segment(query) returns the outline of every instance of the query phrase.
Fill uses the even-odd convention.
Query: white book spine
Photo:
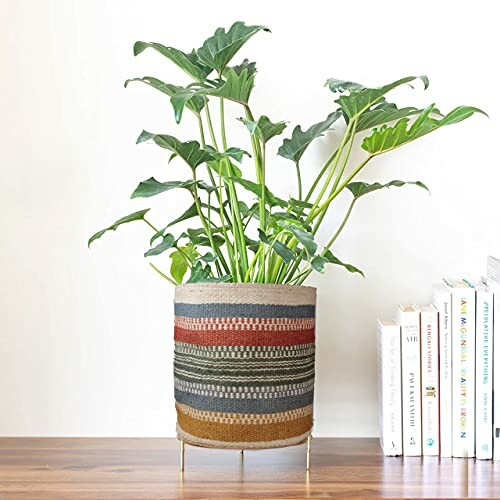
[[[500,460],[500,283],[494,287],[494,295],[493,299],[494,303],[493,314],[493,398],[493,456],[494,460]]]
[[[401,403],[401,331],[399,325],[393,322],[378,321],[378,350],[379,372],[379,396],[380,418],[380,440],[383,453],[387,456],[397,456],[402,455],[402,426]]]
[[[422,439],[422,443],[423,455],[434,456],[439,456],[439,379],[438,356],[438,314],[434,306],[421,308],[420,314],[421,322],[421,373]]]
[[[401,346],[402,354],[402,405],[403,427],[403,454],[406,456],[421,456],[422,452],[421,435],[422,431],[421,424],[421,400],[420,396],[421,390],[420,347],[420,320],[418,311],[413,311],[405,310],[400,308],[398,317],[398,321],[401,326],[402,342]]]
[[[490,256],[487,265],[487,279],[488,287],[493,290],[494,295],[493,300],[494,304],[493,327],[493,417],[493,460],[500,460],[500,260]]]
[[[493,406],[492,361],[493,309],[493,293],[483,286],[479,286],[476,291],[476,457],[479,459],[489,459],[493,458],[493,423],[492,419],[493,415]]]
[[[453,382],[452,387],[452,403],[453,409],[452,428],[453,446],[452,444],[453,457],[475,457],[475,451],[475,323],[475,289],[468,287],[464,288],[452,287],[452,356],[453,360],[452,371]]]
[[[448,288],[440,284],[434,287],[433,292],[433,299],[434,305],[438,311],[439,331],[439,392],[440,412],[439,416],[440,422],[440,455],[443,457],[452,457],[452,356],[451,333],[451,293]]]

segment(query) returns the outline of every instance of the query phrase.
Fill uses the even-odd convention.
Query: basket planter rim
[[[312,286],[298,285],[281,284],[269,283],[221,283],[201,282],[198,283],[187,283],[176,285],[175,288],[201,287],[214,288],[214,289],[221,288],[259,288],[263,289],[265,288],[277,290],[281,289],[284,290],[290,291],[299,289],[303,290],[308,289],[315,292],[317,288]]]
[[[288,306],[296,306],[303,305],[314,306],[316,303],[317,289],[313,287],[281,284],[241,283],[193,283],[176,286],[174,294],[176,304],[186,303],[191,304],[248,304],[262,305],[262,307],[268,307],[273,304],[280,304]]]

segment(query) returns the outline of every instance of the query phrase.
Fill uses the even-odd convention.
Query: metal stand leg
[[[185,448],[185,444],[183,440],[180,440],[180,472],[184,472],[184,464]]]
[[[240,452],[240,459],[241,463],[243,463],[244,457],[244,449],[241,449]]]
[[[307,446],[306,465],[306,471],[309,472],[310,470],[310,460],[311,448],[312,436],[310,435],[307,440]]]

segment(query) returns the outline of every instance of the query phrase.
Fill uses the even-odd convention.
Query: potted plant
[[[266,173],[272,164],[272,152],[288,125],[283,121],[274,122],[265,114],[256,114],[249,103],[256,74],[256,64],[247,60],[232,62],[240,48],[256,33],[270,31],[263,26],[249,26],[237,21],[227,32],[221,27],[197,49],[187,52],[156,43],[136,42],[134,55],[153,48],[189,76],[190,83],[181,87],[149,76],[125,81],[125,87],[134,81],[146,84],[169,97],[177,124],[188,113],[198,138],[185,141],[171,135],[142,131],[136,143],[152,142],[172,154],[170,159],[185,165],[186,178],[180,182],[153,178],[142,181],[132,193],[132,198],[151,198],[179,189],[188,191],[193,203],[174,219],[156,227],[149,218],[149,207],[132,213],[90,237],[89,245],[108,231],[137,220],[151,227],[150,247],[145,253],[153,270],[175,287],[175,348],[174,367],[178,438],[185,442],[202,446],[232,448],[267,448],[298,444],[310,436],[313,424],[315,289],[303,285],[312,272],[323,273],[326,265],[338,265],[355,274],[363,272],[334,255],[334,243],[345,226],[354,206],[365,195],[382,189],[410,184],[427,189],[423,182],[395,180],[387,183],[366,183],[357,178],[374,159],[441,128],[459,122],[482,110],[462,105],[443,115],[433,104],[425,108],[399,107],[386,99],[394,88],[420,80],[427,89],[428,78],[409,76],[374,89],[352,82],[330,78],[326,83],[336,105],[324,120],[304,130],[298,125],[280,144],[276,153],[292,163],[298,183],[292,196],[282,196],[266,184]],[[310,186],[303,183],[303,154],[313,141],[328,132],[335,123],[346,130]],[[352,200],[335,234],[320,235],[324,220],[340,193],[348,191]],[[227,142],[226,127],[244,127],[248,134],[247,144],[239,146]],[[242,115],[236,123],[225,123],[225,107],[229,104],[238,106]],[[352,155],[355,138],[361,135],[362,162],[353,165]],[[176,228],[187,220],[190,227],[181,231]]]

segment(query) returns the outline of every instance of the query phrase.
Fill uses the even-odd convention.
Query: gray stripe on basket
[[[234,413],[247,413],[262,414],[282,412],[303,407],[313,403],[314,395],[313,390],[301,395],[281,398],[259,399],[219,398],[215,398],[211,396],[207,397],[184,392],[175,389],[175,400],[179,402],[200,410],[225,412]]]
[[[174,303],[174,315],[195,318],[210,318],[235,317],[258,318],[313,318],[315,315],[315,306],[311,305],[296,305],[298,306],[286,305],[250,304],[227,304],[223,303],[217,304],[200,304]]]

